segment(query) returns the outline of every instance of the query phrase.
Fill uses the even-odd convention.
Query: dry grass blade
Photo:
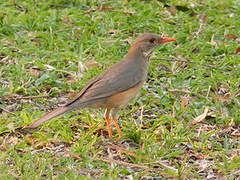
[[[145,169],[149,167],[141,164],[135,164],[122,161],[118,160],[104,158],[100,158],[97,160],[101,160],[102,161],[110,164],[115,163],[119,165],[126,166],[124,167],[137,168],[143,168]]]
[[[206,117],[209,110],[209,107],[205,107],[204,112],[200,115],[195,118],[191,123],[193,125],[194,125],[203,121]]]
[[[180,94],[178,93],[186,94],[190,94],[191,92],[187,90],[173,89],[169,89],[168,92],[175,94]]]
[[[177,170],[176,168],[171,166],[167,164],[166,163],[166,162],[160,160],[155,163],[157,163],[164,167],[172,170],[176,172],[178,172],[178,168]]]

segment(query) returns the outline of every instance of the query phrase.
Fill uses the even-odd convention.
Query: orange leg
[[[117,121],[118,117],[117,114],[119,110],[119,108],[115,108],[111,110],[113,111],[111,113],[112,119],[112,121],[114,124],[119,135],[120,138],[121,136],[122,138],[123,134],[119,125]]]
[[[105,119],[108,132],[109,139],[110,138],[112,138],[112,130],[111,126],[110,117],[109,115],[110,111],[109,109],[106,109],[104,116],[104,120]]]
[[[116,128],[119,135],[119,137],[123,137],[123,134],[119,125],[116,119],[112,119],[113,122]]]

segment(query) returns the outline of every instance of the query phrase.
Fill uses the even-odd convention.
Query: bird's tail
[[[27,128],[35,128],[42,124],[43,123],[51,119],[64,113],[70,111],[74,109],[68,106],[63,106],[61,107],[60,107],[44,115],[43,117],[29,125],[23,127],[24,129]]]

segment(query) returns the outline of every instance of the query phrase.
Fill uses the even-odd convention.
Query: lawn
[[[234,0],[188,0],[141,0],[109,0],[89,0],[22,0],[6,0],[0,2],[0,179],[149,179],[153,177],[165,179],[240,179],[240,173],[240,10],[240,0]],[[83,109],[65,114],[54,119],[33,130],[24,130],[20,128],[39,118],[45,113],[74,98],[89,80],[118,61],[124,56],[136,37],[145,32],[150,32],[176,38],[175,42],[162,45],[155,50],[150,64],[148,78],[138,98],[121,111],[119,121],[124,134],[124,138],[118,138],[116,130],[112,139],[108,139],[102,110]]]

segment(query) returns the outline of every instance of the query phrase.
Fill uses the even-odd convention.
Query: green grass
[[[137,179],[145,177],[161,177],[165,179],[200,179],[225,177],[227,179],[239,178],[240,170],[240,151],[239,136],[240,110],[240,68],[239,64],[240,54],[235,53],[239,46],[240,32],[240,5],[238,1],[231,0],[179,1],[170,0],[160,1],[155,0],[149,1],[99,1],[77,0],[73,1],[61,0],[37,1],[29,0],[21,1],[6,0],[0,2],[0,109],[4,109],[0,114],[0,179],[117,179],[125,177]],[[42,125],[39,130],[24,131],[15,129],[26,125],[40,117],[60,102],[72,97],[72,94],[79,92],[90,79],[123,57],[130,45],[125,40],[134,41],[136,36],[145,32],[152,32],[176,38],[176,42],[163,45],[156,50],[153,57],[167,60],[152,60],[149,70],[149,78],[138,99],[134,101],[121,112],[119,121],[125,136],[119,140],[116,134],[112,140],[107,139],[102,110],[93,110],[85,109],[66,114]],[[190,125],[194,118],[203,113],[205,107],[209,107],[209,113],[202,123]],[[80,67],[91,60],[98,62],[101,66],[91,67],[82,72]],[[41,98],[22,99],[30,96],[45,96]],[[236,35],[231,39],[226,35]],[[168,61],[175,59],[179,61]],[[188,98],[188,103],[184,104]]]

